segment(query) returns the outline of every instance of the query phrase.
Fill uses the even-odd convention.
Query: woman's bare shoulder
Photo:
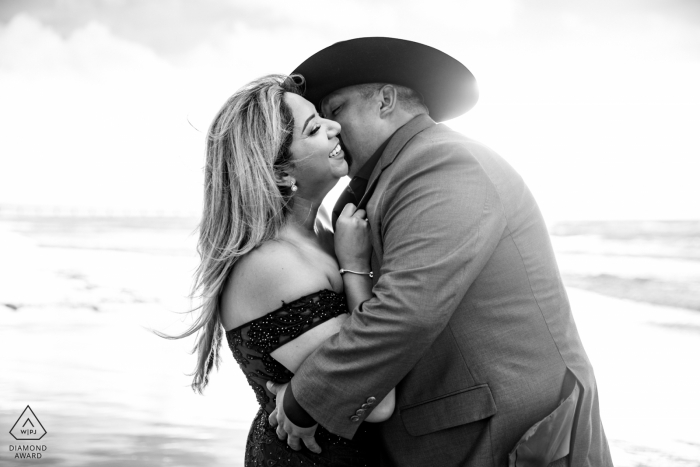
[[[231,329],[251,321],[279,308],[284,302],[288,303],[308,294],[331,287],[325,274],[317,268],[312,267],[298,248],[289,242],[281,241],[268,241],[244,256],[236,263],[224,287],[220,303],[221,320],[225,329]]]

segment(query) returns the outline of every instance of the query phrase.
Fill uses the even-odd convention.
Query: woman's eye
[[[340,109],[341,107],[339,106],[337,107],[336,107],[331,111],[332,115],[336,115]]]
[[[320,128],[320,125],[316,125],[309,133],[309,135],[313,135],[317,133]]]

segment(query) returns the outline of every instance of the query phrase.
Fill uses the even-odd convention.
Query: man
[[[464,66],[441,51],[413,42],[387,38],[364,38],[338,43],[312,56],[295,70],[306,78],[306,96],[325,116],[341,123],[341,139],[350,159],[351,184],[336,210],[351,201],[367,211],[373,242],[374,297],[353,311],[338,335],[330,339],[306,360],[288,386],[276,387],[278,403],[270,421],[295,449],[300,447],[300,437],[310,449],[316,449],[313,433],[316,422],[344,437],[352,438],[359,424],[394,386],[396,390],[396,410],[381,426],[382,465],[489,466],[612,465],[599,414],[595,377],[579,338],[552,251],[546,227],[531,193],[513,169],[493,151],[435,122],[463,114],[477,102],[474,78]]]

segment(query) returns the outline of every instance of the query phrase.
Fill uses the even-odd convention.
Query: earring
[[[294,180],[293,182],[292,180],[291,187],[292,192],[296,192],[298,188],[297,187]]]

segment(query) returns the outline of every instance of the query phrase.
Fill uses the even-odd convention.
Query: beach
[[[60,466],[198,466],[242,466],[247,431],[257,410],[256,398],[224,343],[221,369],[214,373],[204,395],[193,394],[189,384],[195,356],[189,354],[193,338],[171,341],[154,335],[152,329],[174,334],[185,329],[192,317],[182,313],[194,306],[188,295],[197,261],[194,218],[43,217],[0,216],[0,414],[0,465],[21,465],[32,460],[15,459],[17,445],[32,444],[46,446],[39,463]],[[603,420],[616,467],[700,466],[700,432],[694,424],[700,417],[700,401],[696,396],[696,359],[700,352],[700,288],[700,248],[695,240],[699,223],[616,225],[578,223],[552,228],[553,242],[582,340],[596,372]],[[16,441],[9,432],[28,404],[47,433],[38,441]]]

